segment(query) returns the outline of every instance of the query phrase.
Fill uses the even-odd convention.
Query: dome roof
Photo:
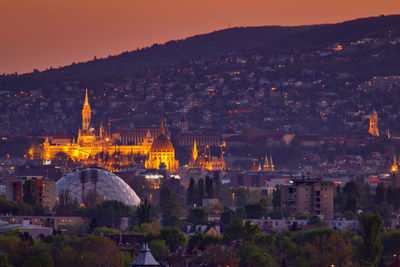
[[[163,133],[156,138],[151,147],[150,153],[151,152],[173,152],[174,150],[173,146],[171,142],[167,136]]]
[[[118,176],[103,169],[95,168],[87,168],[85,169],[79,170],[69,174],[56,182],[56,195],[58,198],[62,191],[69,190],[72,196],[76,198],[78,202],[82,203],[82,195],[83,189],[86,195],[86,193],[92,190],[96,190],[98,194],[102,199],[111,200],[117,200],[131,206],[136,206],[140,204],[140,199],[128,184],[127,184]]]

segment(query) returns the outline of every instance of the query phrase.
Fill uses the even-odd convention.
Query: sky
[[[400,0],[227,0],[0,0],[0,73],[24,73],[33,71],[34,69],[43,70],[50,67],[54,68],[75,63],[117,54],[158,43],[164,43],[170,40],[175,40],[226,28],[240,26],[255,26],[278,25],[290,26],[339,22],[364,17],[395,14],[400,14]]]

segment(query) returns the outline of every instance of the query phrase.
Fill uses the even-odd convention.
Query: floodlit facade
[[[371,115],[370,116],[369,130],[368,132],[373,136],[379,137],[378,119],[378,115],[375,109],[373,109],[373,111]]]
[[[124,182],[120,177],[103,169],[97,168],[88,168],[79,170],[69,174],[56,182],[56,189],[57,201],[60,201],[60,197],[64,191],[68,191],[74,199],[75,197],[79,203],[85,203],[85,200],[91,192],[96,192],[100,200],[117,200],[131,206],[137,206],[141,203],[139,198],[129,185]]]
[[[176,171],[179,167],[179,162],[175,158],[175,151],[171,142],[164,132],[163,123],[162,124],[162,132],[154,141],[151,146],[150,152],[149,153],[149,157],[145,164],[146,168],[156,169],[160,169],[160,166],[164,163],[166,169],[170,170],[172,172]]]
[[[209,145],[205,147],[204,156],[199,156],[196,139],[194,141],[192,151],[192,153],[191,160],[189,164],[189,168],[198,168],[203,170],[214,171],[222,171],[226,169],[226,165],[223,156],[223,152],[221,149],[221,153],[219,157],[211,156]]]
[[[113,171],[118,171],[118,168],[114,167],[116,163],[120,166],[129,166],[133,161],[134,155],[149,156],[149,158],[146,162],[146,167],[158,169],[162,161],[170,171],[174,171],[178,169],[179,165],[175,158],[175,152],[173,147],[163,129],[163,125],[161,126],[163,135],[162,140],[167,139],[170,145],[166,151],[159,149],[159,145],[152,146],[154,142],[158,137],[154,138],[148,129],[145,137],[140,144],[130,145],[117,145],[112,135],[105,130],[102,123],[97,131],[93,128],[91,122],[91,110],[88,98],[88,94],[86,89],[85,100],[82,111],[82,126],[79,130],[77,140],[72,140],[68,143],[51,143],[47,137],[43,145],[43,149],[42,158],[46,160],[51,160],[64,153],[70,157],[73,161],[87,160],[92,164],[97,164],[97,165]],[[109,155],[115,155],[112,157]]]

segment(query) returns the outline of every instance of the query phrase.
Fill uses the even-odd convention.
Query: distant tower
[[[373,111],[371,115],[370,116],[370,123],[369,130],[368,132],[373,136],[379,137],[378,121],[378,117],[377,113],[375,109],[373,109]]]
[[[270,169],[271,171],[275,171],[275,167],[273,163],[272,156],[272,154],[270,154]]]
[[[101,122],[100,121],[99,134],[100,139],[104,139],[105,137],[105,130],[103,126],[103,123]]]
[[[268,155],[266,153],[265,160],[265,161],[263,165],[263,170],[266,171],[271,171],[271,167],[268,159]]]
[[[194,144],[192,154],[193,163],[196,162],[197,158],[198,158],[198,154],[196,140],[194,140]]]
[[[395,187],[399,187],[400,185],[400,178],[399,180],[400,176],[397,174],[398,170],[398,165],[396,159],[396,157],[394,157],[393,162],[393,164],[391,168],[392,174],[392,186]]]
[[[85,100],[84,105],[82,111],[82,129],[84,132],[89,130],[90,129],[91,119],[91,110],[90,105],[88,99],[88,92],[86,88]]]

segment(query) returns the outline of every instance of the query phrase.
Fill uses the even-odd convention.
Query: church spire
[[[89,105],[90,107],[89,103],[88,98],[88,91],[86,88],[85,99],[84,106]]]
[[[146,133],[145,139],[151,139],[151,134],[149,130],[149,128]]]
[[[161,134],[165,134],[164,125],[164,119],[162,116],[161,121]]]
[[[270,171],[270,164],[269,162],[267,153],[266,152],[265,161],[263,165],[263,170],[266,171]]]
[[[192,154],[193,162],[196,162],[198,155],[196,140],[194,140],[194,144]]]
[[[271,171],[274,171],[275,170],[274,166],[275,167],[272,160],[272,154],[270,154],[270,167]]]
[[[88,92],[86,88],[84,107],[83,105],[82,114],[82,131],[85,132],[88,130],[89,130],[91,122],[91,110],[90,105],[88,99]]]

